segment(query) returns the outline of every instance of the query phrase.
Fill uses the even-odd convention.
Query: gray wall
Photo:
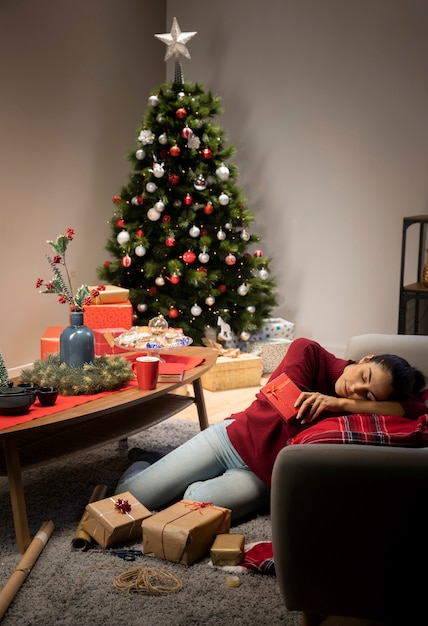
[[[239,152],[234,159],[240,169],[239,182],[257,219],[252,229],[261,235],[264,254],[272,257],[280,291],[280,304],[274,314],[295,322],[297,335],[316,339],[339,354],[350,335],[366,332],[396,332],[402,217],[428,212],[428,87],[426,77],[428,50],[428,0],[276,0],[248,5],[236,0],[147,2],[143,0],[75,0],[72,4],[63,0],[0,0],[2,96],[0,100],[2,207],[0,287],[3,295],[0,347],[9,368],[29,363],[38,356],[40,336],[46,326],[66,324],[67,311],[48,296],[39,295],[33,284],[38,276],[50,277],[44,241],[71,225],[77,234],[70,250],[79,282],[96,283],[95,267],[103,262],[113,195],[119,191],[130,171],[125,155],[135,144],[135,129],[143,115],[151,89],[173,75],[173,63],[164,64],[165,45],[153,38],[155,33],[169,32],[174,15],[183,30],[199,32],[188,44],[192,59],[182,61],[186,80],[199,82],[222,97],[225,113],[217,120]],[[410,237],[410,249],[417,239]]]

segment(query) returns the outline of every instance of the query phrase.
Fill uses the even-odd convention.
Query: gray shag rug
[[[239,574],[241,585],[237,589],[226,586],[227,572],[211,566],[208,557],[189,567],[139,555],[134,562],[126,562],[114,555],[112,549],[103,549],[95,543],[86,551],[75,551],[70,543],[94,488],[98,484],[108,484],[110,496],[119,476],[128,465],[127,450],[115,444],[37,469],[25,472],[23,477],[28,509],[31,537],[35,536],[44,521],[52,520],[55,525],[54,531],[27,578],[12,601],[2,621],[2,626],[107,626],[128,625],[154,626],[229,625],[239,626],[260,625],[300,626],[300,615],[285,608],[275,576],[249,572]],[[178,576],[184,586],[178,593],[159,596],[137,593],[126,593],[115,588],[113,582],[120,573],[136,567],[150,567],[159,568]],[[128,439],[128,447],[136,446],[165,454],[198,432],[198,424],[173,418]],[[6,477],[0,477],[0,585],[2,589],[23,556],[17,552]],[[247,543],[271,540],[270,517],[268,513],[234,526],[231,530],[245,534]],[[141,550],[141,540],[122,547]]]

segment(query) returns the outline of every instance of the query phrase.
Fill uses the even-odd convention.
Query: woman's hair
[[[394,391],[390,399],[398,401],[403,400],[413,394],[416,394],[422,390],[426,383],[426,377],[421,371],[411,366],[404,358],[391,354],[383,354],[372,357],[369,361],[376,363],[383,369],[391,374]]]

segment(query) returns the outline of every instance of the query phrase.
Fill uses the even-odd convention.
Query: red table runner
[[[55,405],[48,407],[42,406],[37,399],[25,415],[14,416],[4,416],[0,415],[0,430],[1,430],[39,418],[47,416],[85,403],[93,400],[137,386],[136,380],[132,380],[124,386],[117,390],[101,392],[97,394],[69,396],[58,395]],[[184,363],[186,370],[192,369],[204,362],[205,358],[177,355],[161,354],[161,358],[166,362],[177,362]],[[147,352],[139,352],[127,357],[127,360],[132,361],[139,356],[147,355]]]

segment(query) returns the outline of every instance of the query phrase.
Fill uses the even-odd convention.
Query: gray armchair
[[[425,570],[428,560],[428,542],[425,536],[426,520],[426,496],[428,481],[428,449],[355,445],[315,444],[289,446],[278,455],[273,471],[271,504],[272,536],[277,581],[288,610],[302,611],[302,626],[313,626],[322,622],[322,617],[334,615],[369,619],[399,626],[426,624],[428,620],[427,588]],[[414,366],[428,375],[428,336],[366,334],[352,338],[347,347],[345,357],[357,360],[366,354],[394,353],[404,357]]]

